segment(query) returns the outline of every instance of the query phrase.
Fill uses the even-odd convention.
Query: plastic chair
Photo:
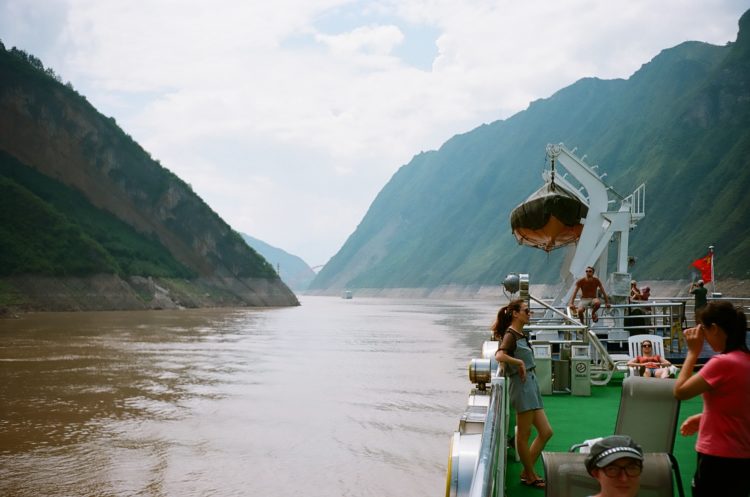
[[[591,377],[591,383],[594,385],[606,385],[611,379],[615,371],[622,371],[627,373],[627,363],[630,357],[623,354],[611,354],[607,351],[606,347],[599,339],[592,329],[587,329],[586,331],[592,354]]]
[[[545,497],[585,497],[599,493],[599,482],[587,473],[584,463],[586,454],[566,452],[542,452],[542,459],[546,478]],[[645,453],[638,497],[674,497],[672,479],[672,463],[667,453]]]
[[[630,376],[624,379],[614,434],[619,435],[628,435],[642,447],[645,453],[665,453],[671,462],[671,467],[674,472],[679,496],[685,496],[678,463],[672,454],[674,446],[679,415],[680,403],[673,395],[674,379],[656,379],[637,376]],[[571,447],[571,452],[578,450],[585,452],[599,439],[593,439]]]
[[[661,357],[664,358],[664,345],[662,336],[654,335],[635,335],[629,337],[629,360],[633,360],[638,356],[642,354],[642,345],[643,341],[648,341],[652,343],[652,353]],[[636,367],[628,367],[629,371],[628,371],[631,376],[640,376],[640,368]],[[670,373],[673,373],[672,368],[677,369],[673,367],[670,367]]]
[[[676,399],[672,393],[676,379],[664,379],[658,380],[636,376],[632,376],[624,379],[614,434],[621,434],[630,436],[642,447],[645,452],[673,452],[680,407],[680,401]]]

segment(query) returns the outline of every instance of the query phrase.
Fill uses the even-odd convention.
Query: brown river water
[[[131,312],[40,313],[0,321],[0,495],[5,496],[379,496],[443,496],[449,439],[456,427],[471,387],[467,372],[468,361],[477,356],[497,307],[489,301],[354,299],[350,300],[328,297],[301,297],[301,307],[277,309],[227,309]]]

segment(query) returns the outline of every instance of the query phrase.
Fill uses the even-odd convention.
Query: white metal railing
[[[548,317],[534,319],[534,322],[524,327],[531,332],[542,331],[562,331],[568,334],[571,332],[584,332],[587,327],[576,318],[571,313],[569,308],[565,308],[565,313],[549,304],[543,300],[537,298],[530,294],[529,298],[543,307],[547,312]],[[560,323],[559,319],[563,320],[564,325]],[[555,317],[560,318],[555,321]]]
[[[492,380],[490,401],[483,430],[481,443],[476,466],[469,494],[470,497],[490,497],[494,495],[505,496],[505,472],[507,460],[506,444],[507,440],[507,425],[506,420],[508,400],[507,395],[506,379],[501,376],[495,376]]]
[[[547,310],[544,317],[535,319],[524,328],[535,333],[536,338],[552,344],[572,343],[579,340],[590,345],[592,384],[606,384],[611,378],[613,373],[622,367],[622,359],[625,354],[616,353],[613,357],[608,351],[605,342],[626,342],[631,332],[650,330],[662,335],[670,351],[677,347],[678,351],[682,351],[684,340],[682,332],[685,322],[685,299],[672,300],[656,299],[634,303],[613,305],[608,308],[604,307],[600,308],[600,318],[598,322],[587,325],[578,321],[569,307],[556,308],[541,300],[529,295],[530,299]],[[647,311],[637,314],[631,313],[638,308]]]
[[[626,201],[630,203],[630,209],[632,217],[637,220],[645,217],[645,184],[640,184],[633,193],[624,199]]]
[[[746,314],[750,312],[750,298],[744,297],[735,297],[729,296],[713,297],[709,295],[707,298],[708,302],[715,301],[727,301],[738,307],[742,308]],[[690,305],[686,305],[686,319],[688,326],[692,326],[697,323],[695,321],[694,298],[691,294],[684,300],[690,300]]]
[[[569,308],[555,308],[540,300],[530,296],[530,298],[548,310],[545,317],[533,320],[525,329],[534,332],[558,331],[564,334],[563,340],[572,340],[571,332],[576,332],[578,339],[588,340],[588,335],[584,332],[587,328],[598,334],[611,334],[603,341],[611,340],[622,341],[624,333],[631,331],[650,330],[658,330],[668,339],[674,339],[681,350],[682,344],[680,340],[682,330],[686,322],[685,299],[672,300],[656,299],[634,303],[613,305],[608,308],[603,306],[599,311],[600,317],[599,322],[586,325],[577,320]],[[645,311],[638,314],[631,313],[638,309]]]
[[[592,355],[595,359],[603,361],[604,365],[607,369],[613,370],[617,367],[617,363],[611,358],[605,346],[593,332],[592,330],[588,330],[588,337],[592,348],[596,353],[596,355]]]

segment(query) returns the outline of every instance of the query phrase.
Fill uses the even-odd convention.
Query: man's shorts
[[[578,307],[583,308],[589,308],[593,307],[594,302],[595,298],[584,298],[580,299]]]

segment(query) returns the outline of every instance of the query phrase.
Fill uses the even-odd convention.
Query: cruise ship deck
[[[566,452],[574,445],[588,439],[613,434],[620,401],[622,385],[622,375],[616,375],[607,386],[592,386],[590,397],[580,397],[567,394],[554,394],[543,397],[545,409],[555,434],[545,448],[545,452]],[[685,418],[702,411],[702,399],[698,397],[681,403],[675,443],[673,453],[678,462],[686,495],[690,495],[690,484],[696,463],[695,446],[696,436],[685,437],[679,434],[679,426]],[[506,496],[511,497],[542,497],[545,491],[522,485],[519,478],[522,467],[516,460],[513,451],[509,450],[507,460],[506,485]],[[544,475],[541,458],[537,463],[537,473]]]

